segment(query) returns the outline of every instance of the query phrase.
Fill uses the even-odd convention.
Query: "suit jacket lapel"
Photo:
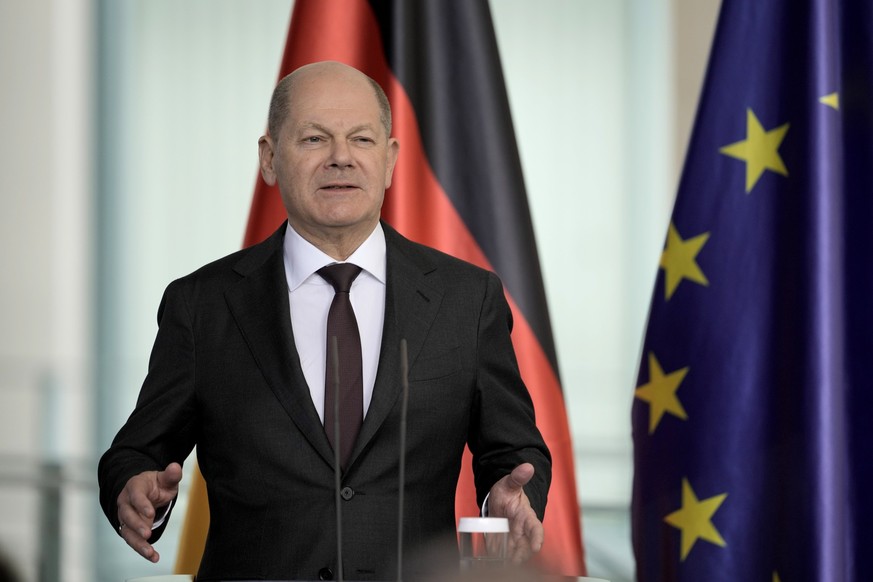
[[[424,340],[442,302],[442,292],[427,281],[427,276],[435,268],[415,253],[412,245],[383,222],[386,237],[387,255],[387,276],[385,318],[379,363],[372,399],[350,461],[350,466],[380,428],[395,405],[401,392],[400,340],[406,338],[408,361],[411,368],[421,350]]]
[[[333,465],[333,453],[314,405],[297,354],[291,324],[282,248],[285,226],[283,225],[270,239],[253,248],[234,268],[244,277],[225,293],[228,306],[266,380],[279,402],[303,435],[328,464]]]

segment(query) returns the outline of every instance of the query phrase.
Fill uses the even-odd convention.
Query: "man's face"
[[[261,173],[269,185],[278,184],[290,223],[304,238],[318,240],[342,232],[369,233],[379,219],[385,189],[389,187],[398,151],[397,140],[390,139],[380,119],[380,111],[374,90],[365,77],[350,69],[331,67],[309,71],[296,80],[291,90],[289,114],[282,124],[277,136],[266,136],[260,140]]]

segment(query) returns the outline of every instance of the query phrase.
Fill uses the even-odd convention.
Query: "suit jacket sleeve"
[[[171,284],[165,292],[158,313],[159,328],[149,362],[149,369],[133,412],[117,435],[108,451],[102,456],[98,468],[101,505],[108,519],[117,530],[119,525],[117,515],[117,498],[129,479],[143,471],[162,470],[172,462],[182,463],[193,448],[196,423],[196,410],[194,406],[194,344],[192,330],[191,314],[184,296],[183,285],[178,281]],[[153,532],[152,543],[159,538],[168,520]]]
[[[478,374],[474,406],[475,413],[470,427],[469,446],[474,458],[474,477],[480,506],[492,485],[521,463],[528,462],[535,467],[535,475],[524,489],[539,519],[543,519],[551,476],[551,456],[536,425],[533,405],[529,394],[521,378],[511,339],[512,315],[498,277],[488,272],[487,285],[482,308],[478,334]]]

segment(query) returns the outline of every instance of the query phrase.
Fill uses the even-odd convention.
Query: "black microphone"
[[[336,518],[337,573],[339,582],[343,582],[344,578],[343,567],[343,548],[341,498],[340,424],[339,417],[340,384],[339,375],[338,341],[336,336],[332,336],[330,341],[331,355],[331,365],[334,382],[333,422],[334,440],[334,475]]]
[[[399,476],[398,515],[397,570],[397,581],[401,582],[402,578],[403,536],[404,508],[405,476],[408,398],[409,394],[407,342],[405,338],[400,341],[401,378],[402,392],[400,418]]]

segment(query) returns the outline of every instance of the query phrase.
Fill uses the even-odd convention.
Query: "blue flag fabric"
[[[873,560],[863,554],[873,549],[873,303],[873,4],[868,0],[724,0],[699,108],[652,299],[632,411],[635,467],[632,512],[638,581],[873,581]]]

